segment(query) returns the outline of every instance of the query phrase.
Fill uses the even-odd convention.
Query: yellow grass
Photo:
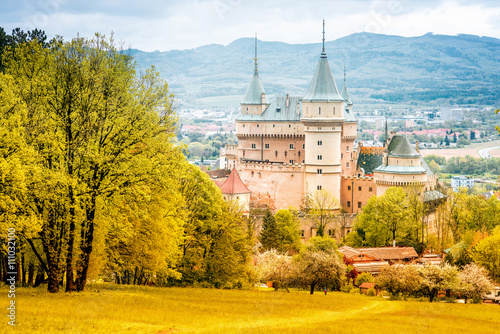
[[[498,333],[500,326],[500,307],[496,305],[474,305],[416,302],[390,301],[383,298],[333,292],[310,295],[306,292],[247,291],[180,288],[127,287],[111,285],[101,287],[97,290],[80,294],[49,294],[40,289],[18,288],[16,293],[17,317],[16,332],[23,333],[213,333],[425,333]],[[1,327],[0,333],[12,332],[6,316]],[[7,292],[4,287],[0,291],[5,297]]]

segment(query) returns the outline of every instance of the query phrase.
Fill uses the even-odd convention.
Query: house
[[[354,248],[347,246],[343,246],[338,249],[347,259],[352,261],[354,266],[358,272],[368,272],[374,275],[379,274],[384,266],[387,266],[399,262],[409,262],[418,258],[418,255],[413,247],[391,247],[369,248]]]
[[[241,207],[243,215],[249,216],[250,204],[250,199],[251,191],[247,187],[242,181],[234,167],[230,174],[224,183],[220,185],[216,183],[220,188],[224,198],[227,201],[231,200],[235,200],[237,204]]]
[[[474,179],[470,179],[463,175],[459,175],[461,176],[456,176],[452,177],[451,182],[451,186],[455,192],[457,192],[463,187],[469,188],[473,188],[474,186]]]
[[[373,289],[375,290],[375,294],[378,296],[380,292],[380,288],[379,287],[376,283],[364,282],[359,287],[361,295],[362,294],[367,294],[367,293],[369,289]]]

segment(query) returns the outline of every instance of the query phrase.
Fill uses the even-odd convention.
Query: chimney
[[[261,102],[262,104],[266,104],[266,95],[265,93],[261,93]]]

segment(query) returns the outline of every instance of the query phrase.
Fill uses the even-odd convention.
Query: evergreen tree
[[[267,210],[266,215],[263,222],[263,227],[259,239],[261,243],[263,248],[267,250],[273,249],[277,249],[279,245],[279,241],[280,237],[277,223],[275,218],[270,210]]]
[[[475,140],[476,139],[476,135],[475,131],[471,131],[470,134],[470,140]]]
[[[450,142],[448,136],[445,136],[445,145],[448,146],[450,145]]]
[[[456,143],[457,141],[457,137],[455,132],[453,135],[453,142]]]

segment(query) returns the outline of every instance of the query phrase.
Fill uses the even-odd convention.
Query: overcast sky
[[[236,39],[243,37],[250,37],[257,33],[260,40],[279,41],[290,43],[315,43],[321,41],[321,20],[326,19],[326,40],[333,40],[357,32],[369,32],[407,36],[419,36],[429,32],[440,34],[454,35],[463,33],[500,38],[500,0],[473,1],[469,0],[407,0],[397,1],[351,0],[328,1],[314,0],[307,1],[291,0],[181,0],[174,1],[148,0],[137,1],[126,0],[0,0],[0,24],[9,34],[15,26],[27,31],[36,28],[45,30],[48,36],[62,35],[66,40],[78,35],[88,37],[97,31],[108,35],[113,30],[116,39],[123,41],[129,46],[146,51],[194,48],[203,45],[215,43],[226,45]]]

